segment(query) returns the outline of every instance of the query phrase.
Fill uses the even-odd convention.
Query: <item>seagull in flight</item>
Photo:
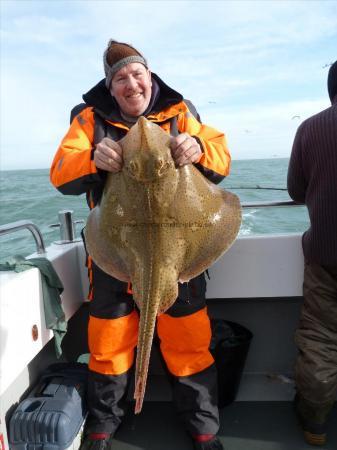
[[[323,66],[321,67],[324,68],[329,67],[333,65],[333,62],[329,63],[327,63]]]

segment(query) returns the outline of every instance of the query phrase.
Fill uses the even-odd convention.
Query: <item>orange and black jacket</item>
[[[95,146],[103,137],[108,136],[115,140],[121,139],[128,131],[129,127],[120,114],[118,106],[102,80],[87,93],[83,97],[85,102],[84,107],[72,122],[70,127],[59,147],[53,161],[50,174],[52,184],[63,194],[72,195],[87,194],[87,199],[90,209],[100,201],[107,173],[97,168],[93,158]],[[186,132],[197,139],[203,152],[199,162],[194,165],[210,180],[215,183],[219,183],[229,172],[230,164],[230,156],[227,146],[225,137],[223,133],[201,123],[191,103],[183,99],[182,95],[175,91],[164,83],[156,74],[152,74],[153,86],[156,86],[156,98],[151,106],[150,110],[145,112],[147,119],[157,124],[173,136]]]

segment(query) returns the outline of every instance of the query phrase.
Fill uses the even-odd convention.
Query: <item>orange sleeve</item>
[[[206,172],[210,171],[217,174],[221,179],[229,174],[230,168],[231,158],[224,133],[199,122],[188,110],[187,112],[178,115],[178,128],[180,132],[186,132],[197,139],[202,148],[203,153],[198,163],[202,168],[206,169]]]
[[[94,134],[94,117],[92,107],[87,107],[79,114],[74,119],[67,133],[61,142],[53,161],[50,172],[50,179],[52,184],[64,194],[78,195],[88,191],[101,179],[94,162],[92,158]]]

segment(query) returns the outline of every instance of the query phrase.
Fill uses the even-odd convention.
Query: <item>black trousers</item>
[[[176,375],[170,366],[169,358],[164,354],[173,391],[173,400],[178,416],[186,430],[191,434],[216,434],[219,427],[219,417],[217,403],[217,374],[214,362],[210,361],[209,365],[198,372],[182,376]],[[131,376],[133,376],[133,366],[117,376],[90,369],[87,396],[89,408],[89,416],[87,420],[85,433],[102,432],[115,433],[125,415],[128,405],[126,399]],[[108,321],[125,318],[134,313],[135,306],[131,295],[126,293],[126,285],[102,272],[98,267],[93,265],[93,298],[90,305],[90,313],[92,320],[98,322],[102,319],[102,326]],[[179,285],[179,295],[176,301],[165,314],[173,319],[182,319],[185,325],[191,323],[193,327],[193,318],[205,314],[206,308],[205,296],[206,282],[203,274],[190,282]],[[208,317],[206,325],[210,328]],[[188,342],[189,338],[187,333],[186,337]]]

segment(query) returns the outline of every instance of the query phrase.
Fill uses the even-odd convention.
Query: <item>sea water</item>
[[[86,220],[88,212],[85,195],[75,196],[65,196],[58,192],[49,182],[49,169],[6,171],[0,172],[0,225],[21,220],[30,220],[38,226],[42,233],[46,246],[59,239],[59,229],[49,226],[58,222],[58,211],[63,210],[74,210],[74,220]],[[286,190],[286,183],[288,159],[278,159],[243,160],[232,161],[231,174],[219,185],[225,189],[237,194],[243,204],[248,202],[285,201],[290,200]],[[277,234],[297,232],[302,232],[308,228],[309,221],[307,211],[304,206],[290,207],[244,208],[240,235],[267,234]],[[26,256],[35,251],[35,243],[31,234],[27,229],[0,237],[0,259],[3,260],[12,255],[19,254]],[[79,224],[76,229],[78,237],[83,226]]]

